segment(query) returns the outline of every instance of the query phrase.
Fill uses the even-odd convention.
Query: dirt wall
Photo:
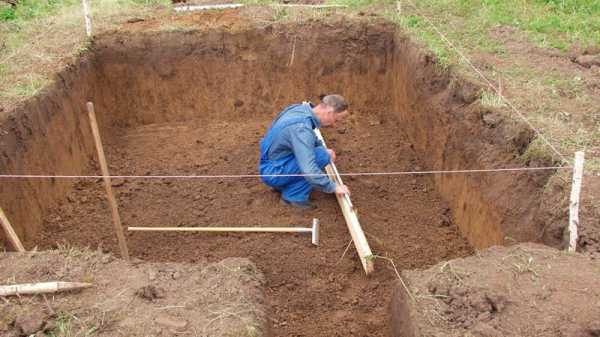
[[[481,108],[476,101],[478,90],[476,86],[439,71],[432,56],[408,40],[394,25],[380,21],[370,22],[337,18],[326,22],[316,21],[258,26],[250,23],[184,31],[150,32],[143,26],[130,25],[119,31],[96,37],[88,57],[84,57],[77,65],[64,71],[46,93],[29,101],[13,113],[15,117],[3,124],[1,172],[73,174],[84,172],[89,159],[93,157],[84,106],[86,99],[94,101],[104,137],[109,137],[115,128],[169,121],[199,120],[219,115],[221,120],[273,115],[287,104],[317,97],[322,93],[339,92],[349,99],[352,109],[400,121],[417,154],[422,168],[445,170],[521,166],[518,158],[533,137],[526,128],[502,119],[493,112]],[[519,241],[537,240],[543,222],[536,218],[540,192],[547,178],[547,174],[500,174],[442,175],[434,176],[436,189],[449,204],[456,222],[467,239],[478,248],[503,243],[507,236]],[[19,235],[27,241],[37,234],[44,210],[62,199],[69,186],[67,182],[46,180],[4,182],[0,191],[0,202],[13,221]],[[392,160],[387,166],[394,169]]]
[[[391,66],[386,55],[393,45],[393,28],[388,25],[371,30],[363,24],[343,23],[328,24],[316,22],[304,25],[278,25],[245,29],[194,31],[184,34],[171,32],[149,33],[134,31],[124,43],[122,33],[109,34],[97,40],[94,49],[99,61],[99,84],[102,111],[110,111],[112,126],[128,126],[170,121],[181,121],[218,115],[220,119],[272,115],[286,105],[308,99],[315,99],[322,93],[336,92],[347,93],[354,109],[380,110],[389,104],[389,96],[380,94],[387,89],[385,84],[386,72]]]
[[[394,110],[405,126],[404,131],[412,142],[424,168],[430,170],[456,170],[519,167],[526,166],[520,158],[533,138],[533,132],[520,123],[503,118],[497,112],[482,107],[477,99],[481,88],[463,79],[454,78],[451,73],[442,71],[431,54],[416,46],[399,32],[395,38],[393,57],[392,93]],[[539,218],[538,211],[542,189],[552,172],[507,173],[438,174],[433,177],[437,190],[449,204],[457,224],[469,242],[477,248],[483,248],[504,243],[507,238],[518,241],[539,241],[543,227],[543,220]]]
[[[94,150],[92,141],[89,135],[88,117],[85,111],[85,101],[93,96],[95,69],[92,57],[83,57],[75,64],[56,75],[54,82],[41,93],[15,109],[6,120],[0,122],[0,173],[5,174],[32,174],[36,175],[73,174],[81,174],[87,165]],[[70,181],[58,179],[3,179],[0,185],[0,205],[6,213],[20,238],[27,243],[36,237],[45,211],[62,200],[65,194],[71,187]],[[0,238],[5,233],[0,232]]]

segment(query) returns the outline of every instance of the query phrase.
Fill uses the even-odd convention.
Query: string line
[[[239,178],[296,177],[308,177],[327,176],[326,172],[319,174],[267,174],[263,175],[259,174],[229,174],[207,175],[111,175],[107,176],[99,175],[56,175],[16,174],[4,174],[0,175],[0,179],[98,179],[102,178],[123,179],[216,179]],[[537,171],[567,169],[573,169],[569,166],[549,166],[545,167],[529,167],[509,168],[487,169],[453,170],[406,171],[374,172],[366,172],[340,173],[340,176],[389,176],[412,175],[447,174],[472,173],[512,172],[521,171]]]

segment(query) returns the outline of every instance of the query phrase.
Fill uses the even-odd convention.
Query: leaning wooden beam
[[[116,202],[112,189],[111,181],[105,156],[94,109],[93,103],[87,102],[87,108],[92,132],[97,152],[107,197],[111,210],[113,224],[120,249],[121,257],[128,261],[130,259],[121,221]]]
[[[5,214],[1,207],[0,209],[0,222],[9,241],[15,250],[19,252],[23,252],[25,251],[24,247]]]
[[[365,235],[361,227],[355,210],[353,207],[348,195],[342,195],[335,194],[343,214],[350,233],[364,270],[367,275],[374,271],[373,256]],[[326,171],[329,177],[338,184],[343,184],[342,180],[334,163],[332,163],[326,167]],[[326,148],[326,145],[323,137],[319,129],[315,129],[315,133]]]
[[[570,197],[569,218],[569,224],[568,228],[569,236],[569,241],[566,249],[570,252],[575,252],[577,244],[578,236],[579,214],[580,190],[581,190],[583,174],[584,156],[584,152],[575,152],[575,159],[573,171],[572,188]]]
[[[72,282],[43,282],[39,283],[32,283],[0,286],[0,296],[12,296],[32,294],[36,294],[51,293],[74,290],[92,287],[92,283]]]

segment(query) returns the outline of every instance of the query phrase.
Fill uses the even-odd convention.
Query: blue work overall
[[[298,116],[290,118],[279,118],[273,123],[265,136],[260,143],[260,161],[259,170],[261,175],[282,175],[303,174],[293,153],[274,159],[269,159],[268,153],[274,141],[277,137],[285,128],[295,124],[302,123],[313,129],[315,127],[309,117],[305,116]],[[313,186],[302,176],[285,176],[281,177],[265,176],[261,176],[261,180],[266,184],[276,190],[282,193],[282,198],[287,201],[294,202],[303,202],[307,201],[312,190]],[[330,163],[330,156],[326,149],[322,146],[315,146],[315,160],[318,167],[322,170]],[[282,114],[288,110],[286,109]]]

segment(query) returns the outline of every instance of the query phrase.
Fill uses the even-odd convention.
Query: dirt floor
[[[229,337],[236,336],[254,337],[268,335],[263,291],[264,278],[253,263],[244,258],[232,258],[209,264],[152,263],[137,260],[130,264],[103,252],[62,247],[54,251],[0,254],[0,269],[2,273],[2,283],[18,283],[54,281],[88,282],[94,284],[92,288],[72,292],[33,296],[7,297],[0,302],[0,337],[29,336],[75,336],[136,337],[187,335]]]
[[[314,216],[322,220],[321,244],[318,248],[312,247],[308,236],[290,234],[272,235],[266,234],[227,235],[156,233],[136,233],[127,235],[132,256],[151,261],[176,261],[202,264],[236,256],[250,258],[265,275],[267,300],[275,336],[389,336],[389,297],[396,278],[386,261],[376,262],[377,272],[371,278],[366,278],[352,246],[342,259],[351,238],[333,195],[314,193],[319,209],[309,212],[298,211],[280,204],[278,195],[255,179],[199,180],[117,180],[113,181],[124,224],[132,226],[309,226]],[[263,118],[256,120],[239,120],[228,123],[204,120],[182,123],[154,124],[122,130],[105,143],[112,174],[134,175],[189,174],[236,174],[255,171],[257,163],[257,143],[271,120]],[[431,265],[443,260],[472,254],[472,250],[451,222],[448,208],[433,191],[430,183],[425,177],[365,177],[348,180],[361,222],[375,254],[393,258],[399,268],[406,269]],[[339,169],[344,172],[384,169],[392,158],[399,169],[416,169],[416,160],[408,144],[398,133],[393,120],[381,120],[377,114],[357,113],[337,129],[324,132],[327,142],[338,151]],[[47,219],[44,232],[38,242],[42,249],[54,248],[57,242],[65,241],[78,246],[102,247],[113,252],[117,252],[102,184],[98,181],[80,181],[69,198],[69,202],[56,209]]]
[[[494,247],[471,257],[444,262],[423,271],[404,271],[403,275],[411,292],[410,297],[402,286],[398,285],[393,307],[397,319],[394,323],[395,331],[402,336],[469,336],[480,337],[513,336],[592,337],[600,335],[600,326],[598,319],[600,296],[597,287],[600,265],[597,258],[576,254],[567,254],[549,247],[533,244],[520,244],[512,247]]]

